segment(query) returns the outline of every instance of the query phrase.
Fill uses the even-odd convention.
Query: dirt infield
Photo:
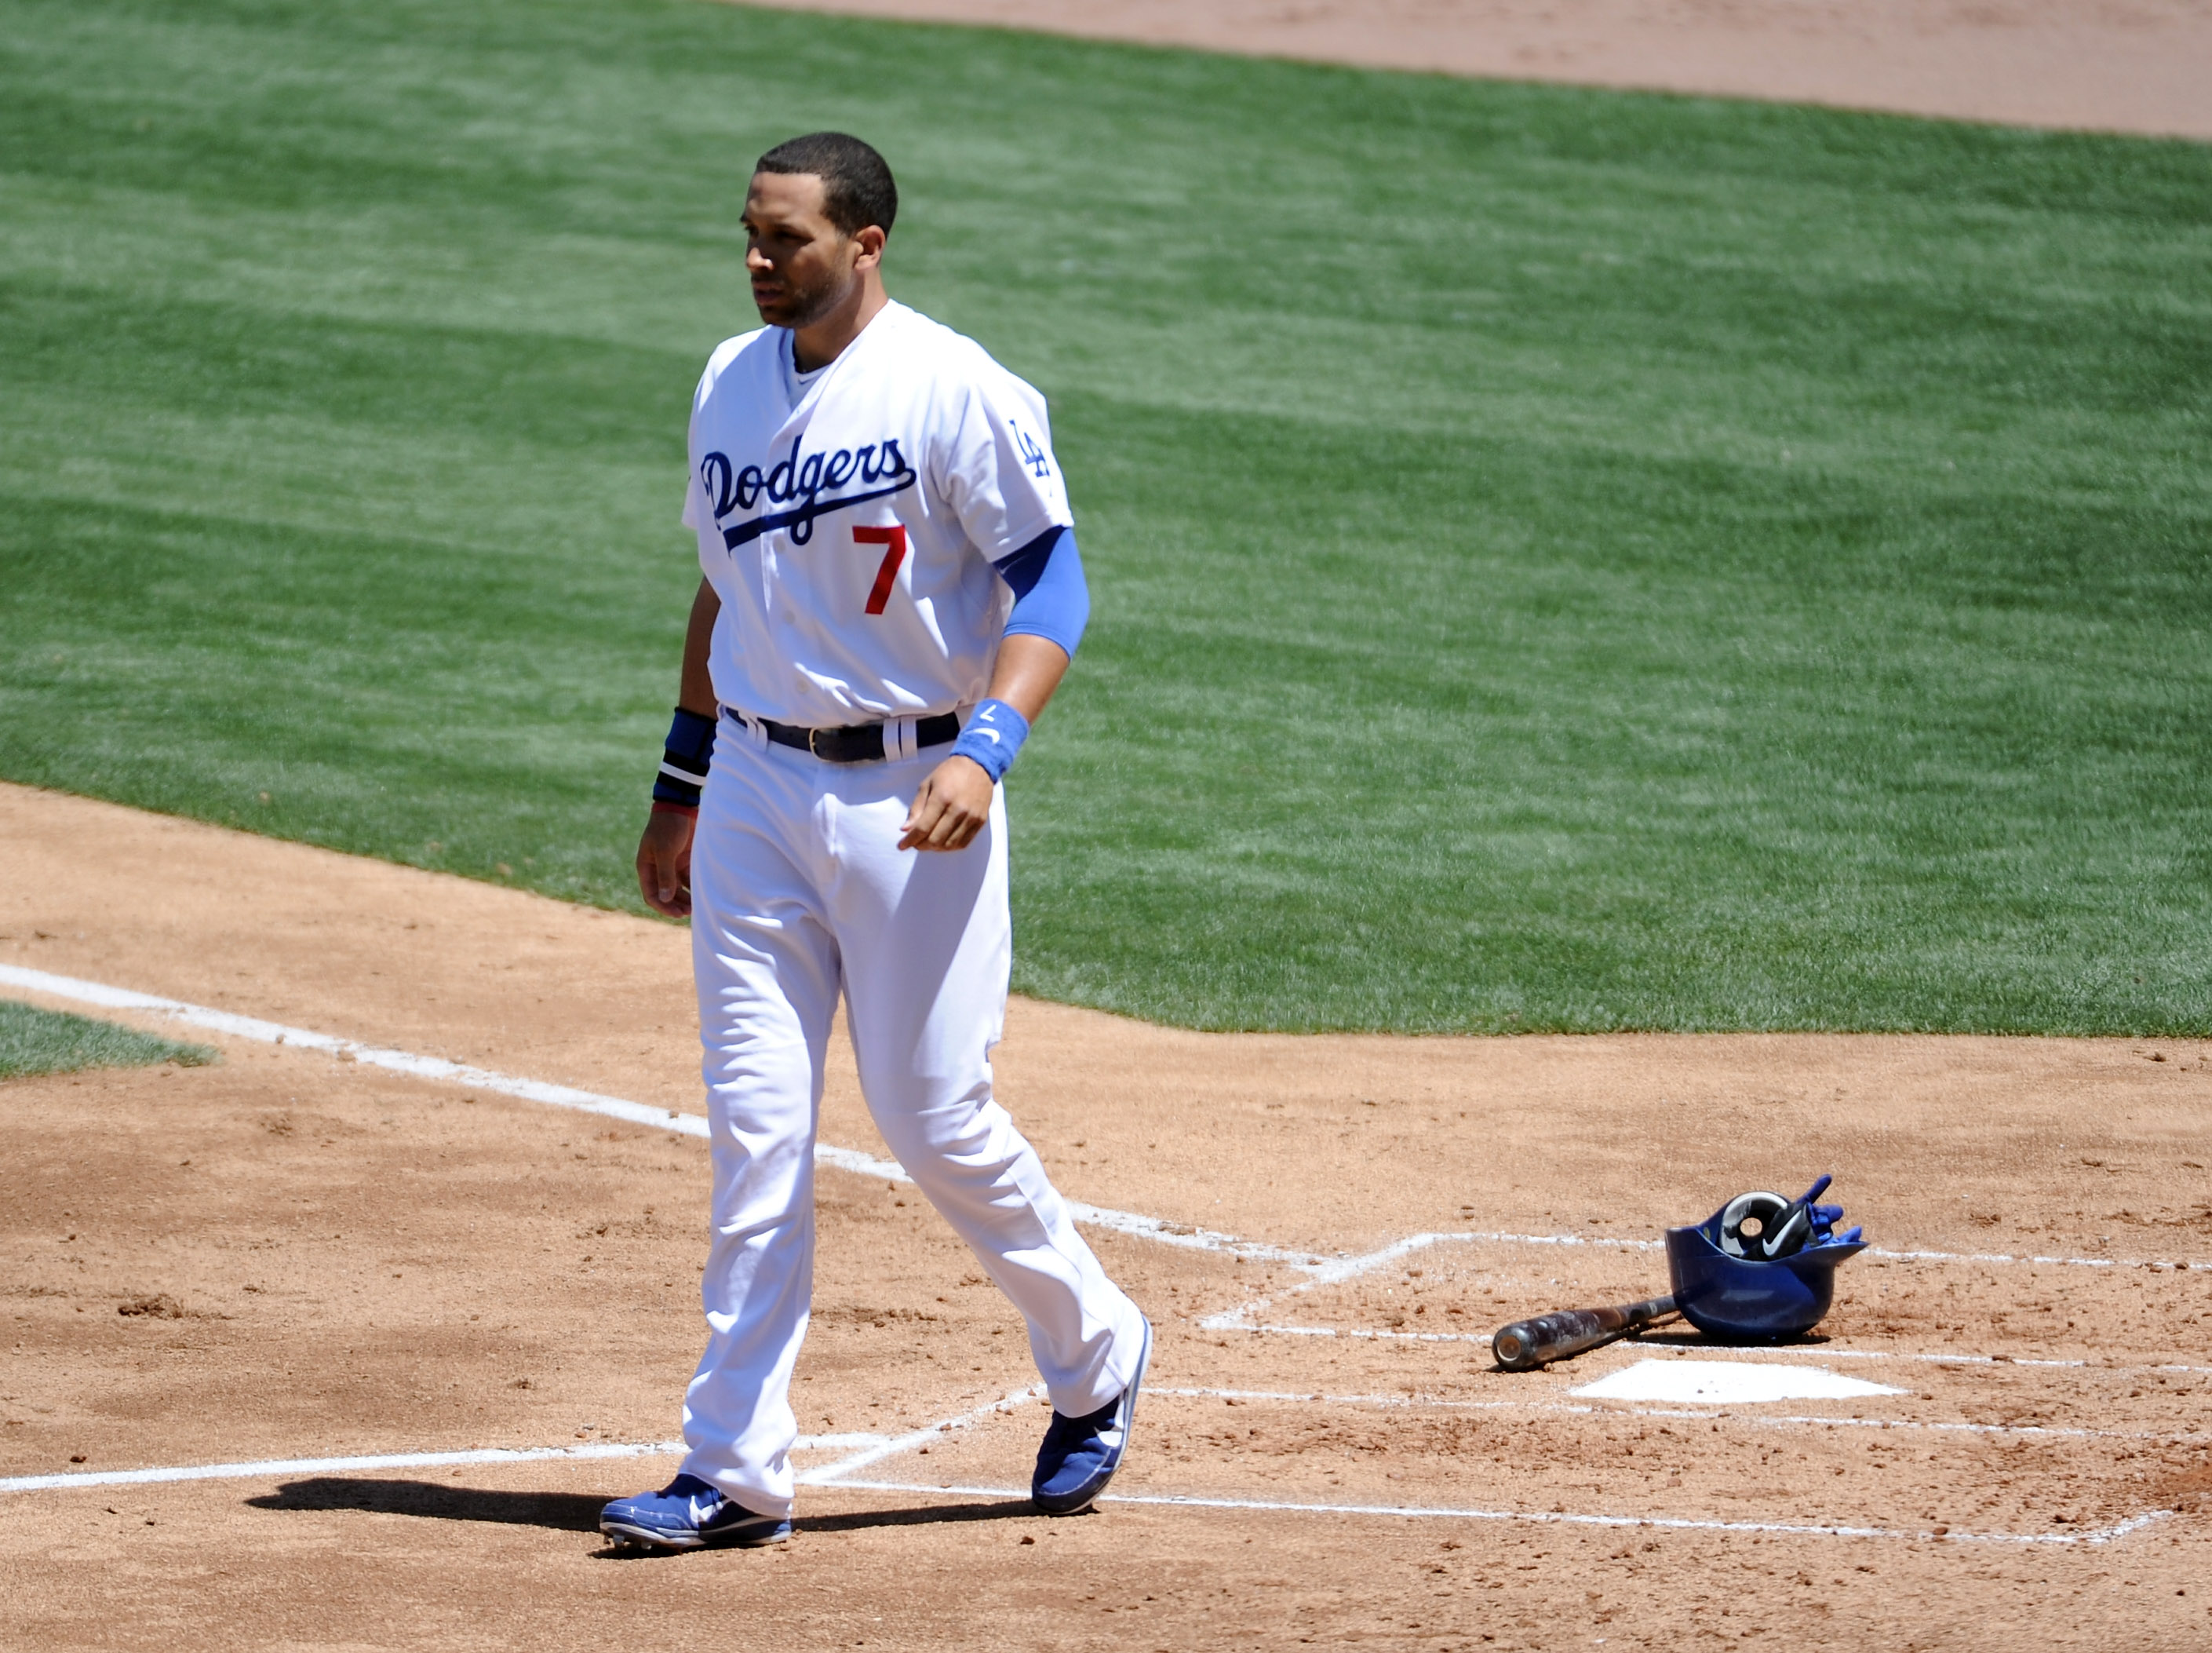
[[[2021,125],[2212,138],[2212,4],[2202,0],[815,0],[798,9],[908,19],[986,24],[1151,44],[1450,74],[1769,99]]]
[[[665,1477],[678,1394],[696,1351],[705,1187],[684,936],[671,927],[71,798],[0,786],[0,962],[651,1104],[650,1124],[596,1116],[222,1033],[222,1066],[76,1075],[0,1087],[0,1233],[10,1337],[0,1389],[0,1480],[242,1464],[218,1479],[6,1485],[0,1645],[599,1647],[720,1637],[781,1647],[1656,1647],[1828,1628],[1867,1646],[2212,1644],[2212,1051],[2189,1043],[1955,1039],[1305,1039],[1187,1034],[1018,1001],[999,1062],[1006,1095],[1070,1196],[1103,1208],[1096,1242],[1160,1327],[1159,1354],[1120,1502],[1073,1521],[1039,1518],[1016,1497],[1043,1413],[1019,1394],[1032,1379],[1018,1321],[925,1205],[898,1180],[823,1168],[818,1312],[801,1369],[801,1534],[787,1552],[623,1560],[592,1529],[599,1500]],[[1519,1378],[1486,1371],[1482,1339],[1513,1314],[1661,1289],[1655,1235],[1741,1186],[1789,1185],[1822,1169],[1886,1251],[1848,1265],[1823,1342],[1762,1354],[1660,1337]],[[825,1141],[880,1156],[846,1064],[825,1106]],[[1691,1381],[1780,1384],[1778,1400],[1681,1398]],[[1574,1393],[1610,1377],[1625,1399]]]

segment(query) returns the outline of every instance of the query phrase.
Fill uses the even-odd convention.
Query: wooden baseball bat
[[[1674,1298],[1669,1294],[1620,1307],[1558,1311],[1506,1325],[1494,1334],[1492,1348],[1499,1369],[1510,1371],[1529,1370],[1630,1334],[1678,1311]]]

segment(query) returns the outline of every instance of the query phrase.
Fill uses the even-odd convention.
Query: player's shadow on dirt
[[[428,1519],[536,1526],[566,1531],[595,1532],[605,1497],[580,1494],[483,1489],[414,1480],[319,1477],[283,1484],[275,1493],[246,1499],[249,1507],[289,1511],[356,1511],[410,1516]]]
[[[534,1526],[563,1531],[597,1533],[600,1511],[611,1495],[482,1489],[414,1480],[319,1477],[283,1484],[276,1492],[245,1500],[251,1508],[290,1511],[351,1511],[400,1515],[436,1520]],[[868,1528],[1033,1517],[1038,1513],[1026,1500],[1006,1499],[799,1516],[793,1524],[799,1534],[852,1532]],[[634,1556],[649,1552],[610,1550],[607,1556]]]

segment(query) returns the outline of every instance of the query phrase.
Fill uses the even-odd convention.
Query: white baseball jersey
[[[756,723],[722,717],[693,839],[691,925],[713,1166],[711,1248],[702,1281],[708,1341],[684,1400],[685,1467],[759,1515],[787,1513],[793,1497],[792,1374],[808,1323],[814,1248],[813,1149],[832,1022],[842,995],[865,1096],[885,1143],[1025,1317],[1032,1353],[1056,1410],[1088,1417],[1134,1382],[1147,1344],[1144,1316],[1105,1274],[1028,1142],[994,1098],[990,1053],[1000,1035],[1012,952],[1003,791],[978,838],[957,853],[921,853],[898,847],[909,805],[944,750],[888,752],[884,761],[837,765],[769,740]],[[710,656],[715,692],[728,708],[809,728],[915,717],[969,706],[984,696],[1013,597],[992,563],[1072,522],[1040,396],[968,339],[892,303],[832,363],[802,381],[791,370],[789,332],[767,328],[716,350],[694,403],[687,523],[697,529],[702,566],[722,599]]]
[[[689,436],[691,471],[684,523],[697,531],[701,566],[721,600],[709,657],[715,694],[725,705],[779,722],[817,727],[939,714],[984,698],[1013,595],[992,564],[1072,518],[1042,395],[967,338],[891,302],[828,367],[800,381],[791,372],[791,332],[770,326],[726,341],[714,352],[696,392]]]

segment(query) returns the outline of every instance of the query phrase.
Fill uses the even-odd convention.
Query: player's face
[[[796,329],[805,326],[833,309],[859,279],[858,264],[863,251],[860,240],[838,229],[823,210],[824,184],[816,174],[758,174],[751,180],[743,220],[748,234],[747,267],[757,308],[764,323]]]

